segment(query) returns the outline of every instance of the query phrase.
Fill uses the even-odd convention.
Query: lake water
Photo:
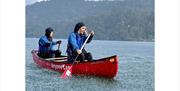
[[[119,61],[118,67],[119,65],[119,67],[117,76],[113,79],[105,79],[107,78],[81,76],[82,77],[74,76],[72,78],[66,79],[62,79],[58,77],[62,74],[57,72],[38,67],[33,61],[31,53],[31,50],[36,49],[38,49],[38,39],[36,38],[26,38],[26,91],[154,91],[154,42],[143,42],[121,41],[107,41],[93,40],[90,44],[86,45],[86,50],[91,52],[92,53],[94,58],[100,58],[113,55],[118,55]],[[62,40],[61,49],[64,55],[65,53],[66,55],[65,49],[66,51],[67,40],[63,39]]]

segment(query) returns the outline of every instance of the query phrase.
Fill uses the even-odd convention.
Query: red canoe
[[[90,75],[102,77],[109,78],[114,78],[116,75],[118,71],[118,59],[116,55],[114,56],[108,57],[100,59],[94,60],[90,62],[76,63],[73,65],[72,72],[72,74],[77,75]],[[60,72],[63,72],[70,67],[71,64],[69,63],[67,63],[67,59],[64,59],[57,62],[53,61],[48,61],[39,57],[37,54],[39,52],[36,50],[32,50],[32,53],[31,51],[33,58],[34,62],[41,67],[53,70]]]

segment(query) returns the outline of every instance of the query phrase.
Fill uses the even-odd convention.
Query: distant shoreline
[[[154,41],[147,41],[143,40],[143,41],[138,40],[140,41],[127,40],[107,40],[98,39],[94,39],[92,40],[103,41],[122,41],[126,42],[127,41],[127,42],[131,41],[136,42],[156,42]],[[62,39],[67,40],[67,38],[60,38],[54,37],[54,39]],[[27,38],[39,38],[37,37],[24,37]]]

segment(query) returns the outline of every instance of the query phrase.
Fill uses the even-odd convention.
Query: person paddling
[[[83,47],[82,51],[80,51],[80,50],[86,39],[88,35],[86,26],[85,25],[83,22],[80,22],[76,24],[74,30],[74,32],[73,32],[69,35],[67,49],[68,62],[71,63],[73,63],[74,62],[77,55],[78,55],[78,58],[75,60],[78,61],[83,62],[89,60],[87,61],[91,61],[93,58],[91,53],[86,51]],[[91,35],[87,42],[88,43],[90,43],[93,37],[94,33],[94,31],[89,32],[91,33]]]
[[[53,32],[54,30],[50,27],[49,27],[45,29],[45,35],[40,37],[38,44],[39,44],[39,51],[38,55],[43,58],[49,58],[60,57],[61,55],[61,51],[60,51],[58,46],[58,50],[53,49],[56,44],[59,44],[60,47],[61,41],[61,40],[55,42],[54,40],[53,42]]]

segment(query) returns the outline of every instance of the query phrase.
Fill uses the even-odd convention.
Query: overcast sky
[[[26,5],[28,5],[32,4],[36,2],[45,1],[50,1],[48,0],[26,0]]]

